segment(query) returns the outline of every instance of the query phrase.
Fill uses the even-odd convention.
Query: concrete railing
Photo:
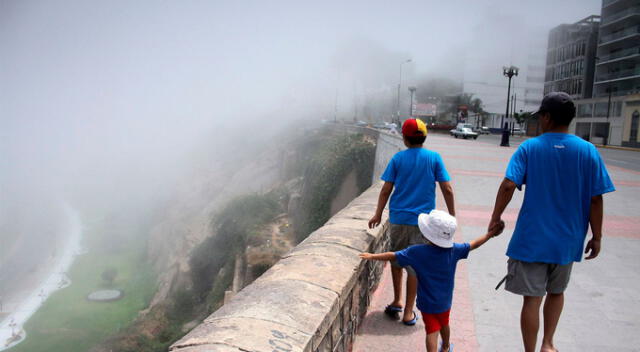
[[[401,148],[403,142],[397,137],[370,129],[358,130],[377,139],[376,160],[374,170],[374,185],[354,200],[285,256],[262,276],[241,291],[231,300],[183,338],[170,347],[170,351],[189,352],[236,352],[243,351],[266,352],[312,352],[349,351],[355,334],[368,306],[370,296],[378,283],[383,267],[383,263],[362,261],[357,255],[363,251],[378,252],[388,250],[388,218],[386,210],[382,220],[383,225],[373,230],[367,228],[367,223],[375,209],[381,185],[377,180],[391,156]]]

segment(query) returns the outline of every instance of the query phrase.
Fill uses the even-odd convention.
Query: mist
[[[58,1],[0,0],[0,242],[0,273],[17,266],[3,261],[17,237],[26,237],[28,258],[36,257],[57,240],[57,232],[65,227],[60,218],[65,203],[81,212],[127,212],[134,218],[171,197],[179,183],[202,164],[230,158],[239,151],[260,148],[280,133],[300,133],[323,120],[386,120],[393,114],[401,63],[411,59],[403,68],[402,102],[406,100],[406,86],[419,80],[441,78],[459,81],[475,66],[507,87],[499,67],[514,63],[514,53],[532,42],[545,43],[548,30],[561,23],[572,23],[600,11],[600,0],[482,1],[324,1],[320,2],[288,1]]]

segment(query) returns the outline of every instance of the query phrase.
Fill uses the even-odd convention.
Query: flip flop
[[[450,343],[450,346],[448,352],[452,352],[454,351],[453,348],[453,343]],[[442,345],[442,343],[440,343],[440,347],[438,351],[441,352],[443,352]]]
[[[414,310],[413,314],[414,316],[415,317],[411,320],[407,321],[402,321],[403,324],[409,326],[413,326],[417,323],[418,317]]]
[[[393,319],[397,320],[399,319],[399,315],[403,310],[403,308],[390,305],[387,305],[384,311],[385,314]]]

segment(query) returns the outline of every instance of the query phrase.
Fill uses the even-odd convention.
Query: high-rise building
[[[600,21],[600,16],[593,15],[572,24],[562,24],[552,29],[549,33],[547,51],[544,94],[554,91],[564,91],[576,99],[591,98],[594,79],[594,68],[597,46],[598,33]]]
[[[640,0],[603,0],[597,53],[596,74],[594,86],[594,96],[606,96],[610,94],[615,96],[632,94],[640,92]]]

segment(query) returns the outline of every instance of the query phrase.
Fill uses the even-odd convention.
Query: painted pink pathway
[[[395,321],[387,317],[384,313],[384,309],[393,299],[393,290],[389,265],[387,264],[378,287],[372,296],[372,300],[353,347],[353,352],[374,352],[411,351],[425,351],[425,331],[422,319],[418,319],[418,325],[411,327],[405,326],[399,321]],[[456,351],[474,352],[478,350],[478,343],[476,337],[475,324],[466,261],[462,259],[458,264],[456,275],[453,303],[450,319],[450,323],[452,334],[452,341]],[[462,237],[460,229],[456,234],[456,241],[461,243]]]

